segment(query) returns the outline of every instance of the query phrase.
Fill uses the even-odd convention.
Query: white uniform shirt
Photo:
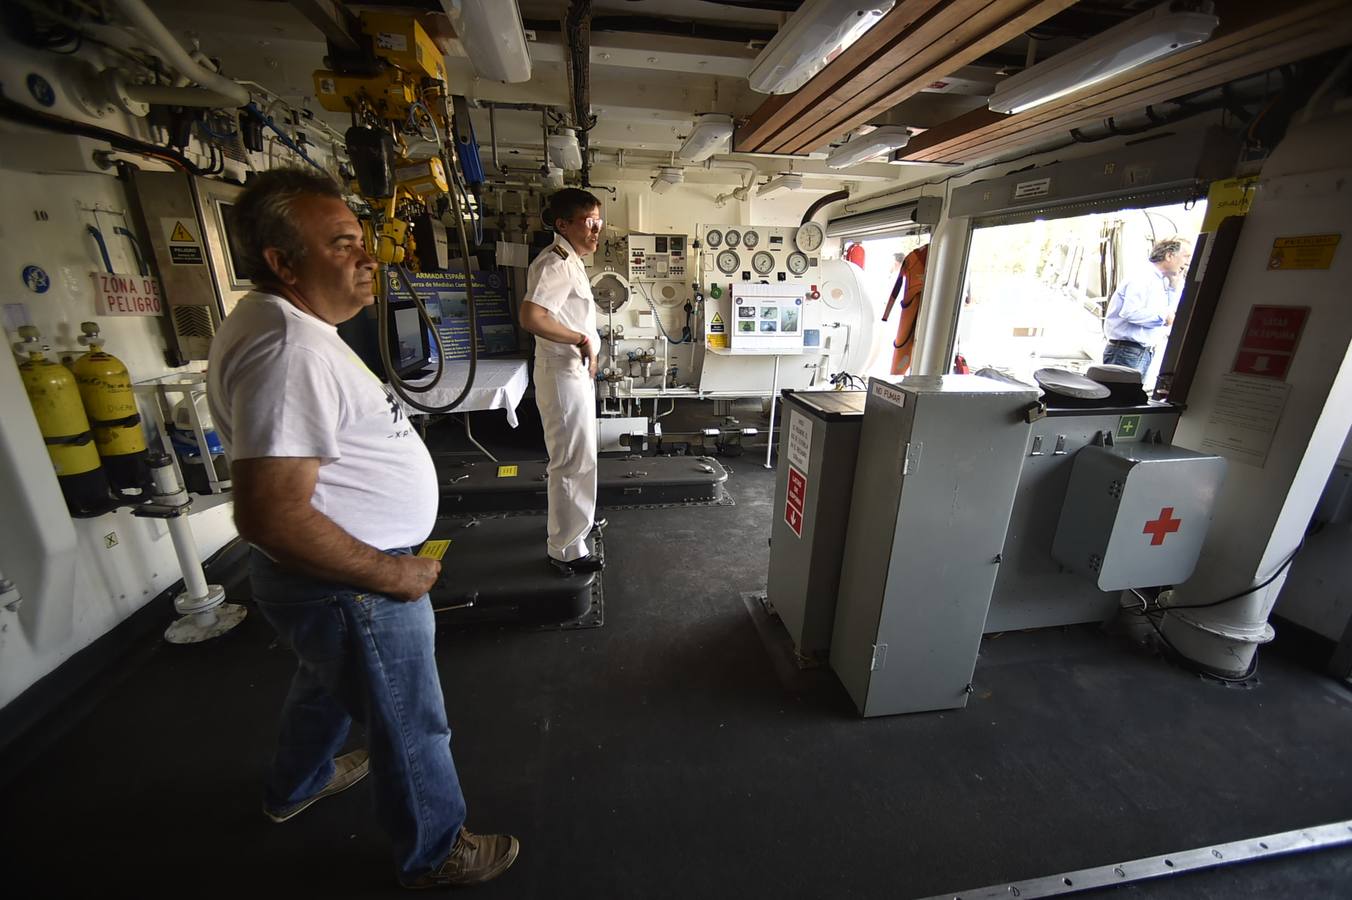
[[[567,328],[588,335],[594,352],[599,347],[600,339],[595,325],[594,296],[581,258],[563,235],[556,235],[553,243],[530,263],[524,300],[535,303],[550,312],[554,319]],[[547,363],[580,359],[577,347],[543,338],[536,338],[536,361]]]
[[[270,457],[319,458],[320,466],[311,505],[357,539],[381,550],[415,546],[427,538],[436,517],[439,492],[431,455],[391,393],[343,341],[335,328],[279,297],[255,292],[241,299],[212,340],[208,376],[208,398],[213,422],[231,459]]]

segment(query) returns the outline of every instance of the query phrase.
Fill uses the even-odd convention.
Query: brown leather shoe
[[[320,799],[342,792],[360,781],[369,773],[369,755],[367,750],[355,750],[334,758],[335,770],[327,785],[313,796],[283,809],[273,810],[264,806],[263,811],[266,817],[276,823],[282,823],[294,817]]]
[[[519,853],[519,841],[511,835],[477,835],[462,827],[451,852],[438,868],[403,886],[410,889],[466,886],[480,884],[498,877],[512,865]]]

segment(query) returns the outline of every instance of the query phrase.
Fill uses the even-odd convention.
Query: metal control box
[[[861,433],[830,653],[830,663],[863,716],[870,716],[964,707],[967,698],[1029,434],[1028,412],[1037,402],[1039,392],[976,376],[955,375],[871,381]]]
[[[767,597],[791,636],[802,657],[824,656],[830,647],[840,572],[866,394],[862,391],[785,392],[772,525]]]
[[[1053,546],[1053,556],[1061,564],[1095,582],[1104,591],[1178,584],[1191,577],[1211,522],[1215,500],[1226,469],[1225,459],[1164,444],[1132,444],[1086,447],[1076,455]]]
[[[664,235],[631,233],[627,238],[627,279],[630,284],[653,283],[671,280],[680,282],[686,280],[688,239],[685,235]]]

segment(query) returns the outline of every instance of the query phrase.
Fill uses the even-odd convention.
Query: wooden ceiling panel
[[[913,0],[898,5],[862,38],[792,96],[769,98],[736,134],[734,148],[742,152],[802,152],[820,147],[919,92],[928,84],[959,69],[1072,4],[1075,0],[952,0]]]
[[[799,91],[785,95],[771,95],[737,132],[735,142],[737,151],[752,151],[763,146],[799,117],[809,112],[821,98],[864,88],[892,66],[885,61],[895,42],[914,24],[927,16],[943,0],[910,0],[895,7],[853,45],[831,62]]]
[[[1301,0],[1282,4],[1234,0],[1217,4],[1222,23],[1212,40],[1182,53],[1132,71],[1028,112],[1007,116],[977,109],[913,138],[901,158],[914,161],[971,162],[1013,149],[1109,116],[1141,111],[1148,105],[1220,85],[1352,43],[1352,0]]]
[[[833,139],[873,120],[920,91],[926,86],[1009,42],[1061,10],[1073,4],[1074,0],[1044,0],[1044,2],[1004,4],[986,4],[972,15],[965,15],[961,9],[955,7],[949,21],[951,28],[908,59],[904,68],[909,72],[899,84],[891,77],[881,96],[874,94],[856,95],[845,108],[849,113],[848,118],[820,119],[816,127],[805,130],[791,152],[806,152],[825,146]],[[916,30],[916,46],[920,45],[930,37]]]

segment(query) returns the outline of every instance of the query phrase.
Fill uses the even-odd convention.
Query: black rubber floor
[[[965,711],[861,721],[830,672],[788,673],[777,667],[773,631],[759,628],[742,595],[763,588],[774,476],[750,456],[727,460],[737,506],[613,511],[607,531],[606,625],[589,631],[543,632],[477,627],[441,635],[441,664],[456,753],[475,831],[511,830],[523,840],[520,860],[500,880],[475,891],[481,898],[908,898],[925,896],[1352,818],[1352,693],[1270,650],[1261,653],[1259,686],[1246,690],[1211,685],[1092,627],[1006,635],[985,641],[972,700]],[[324,801],[291,822],[273,826],[259,814],[259,786],[293,664],[258,615],[212,645],[183,649],[150,641],[100,684],[101,702],[0,793],[0,889],[8,897],[400,897],[365,786]],[[1352,896],[1352,850],[1340,849],[1118,889],[1116,896],[1173,898],[1340,897]]]

